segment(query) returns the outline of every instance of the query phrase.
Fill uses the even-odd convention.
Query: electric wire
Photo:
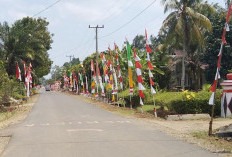
[[[57,0],[57,1],[48,6],[44,9],[33,15],[32,17],[34,17],[42,13],[55,5],[61,1],[62,0]]]
[[[155,1],[152,1],[152,3],[150,3],[147,7],[137,14],[130,20],[124,24],[122,25],[121,26],[110,33],[99,38],[100,40],[100,38],[104,38],[109,36],[117,32],[129,24],[144,12],[153,5],[156,1],[157,0],[153,0]]]

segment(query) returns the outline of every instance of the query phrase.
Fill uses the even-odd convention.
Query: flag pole
[[[215,89],[214,93],[215,92],[213,96],[213,100],[211,112],[211,116],[209,124],[209,128],[208,135],[211,136],[212,134],[213,116],[214,118],[215,103],[216,93],[218,78],[219,78],[219,74],[220,66],[219,66],[221,61],[221,57],[219,55],[222,55],[223,48],[224,42],[221,43],[220,51],[218,56],[219,56],[218,61],[218,65],[216,74],[216,78],[215,82],[216,80]]]
[[[155,102],[155,98],[154,94],[152,94],[153,98],[154,110],[154,116],[157,117],[156,108]]]
[[[211,96],[213,98],[210,98],[209,104],[213,105],[212,106],[211,114],[211,118],[209,124],[209,130],[208,135],[211,136],[212,134],[212,130],[213,120],[215,105],[215,101],[217,85],[219,77],[219,73],[221,60],[222,56],[223,47],[226,42],[225,37],[228,26],[228,22],[231,14],[231,1],[230,1],[227,14],[226,18],[226,22],[223,30],[222,40],[219,55],[218,53],[218,58],[217,69],[215,78],[214,83],[211,90],[213,93],[213,97]]]
[[[131,96],[130,94],[130,109],[132,109],[132,105]]]

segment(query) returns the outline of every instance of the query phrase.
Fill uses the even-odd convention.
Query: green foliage
[[[205,113],[209,113],[210,115],[211,110],[211,106],[207,104],[212,93],[207,91],[193,92],[183,91],[185,92],[158,92],[154,97],[156,105],[156,108],[159,116],[162,116],[161,109],[163,113],[165,109],[166,114],[190,114]],[[144,101],[144,112],[154,113],[153,112],[153,98],[149,90],[145,90],[144,93],[145,96]],[[118,94],[120,98],[124,98],[126,103],[126,106],[129,107],[130,101],[129,90],[124,90],[126,91],[123,91]],[[215,104],[216,102],[215,111],[215,116],[220,116],[220,92],[219,90],[216,94],[216,98]],[[139,90],[135,89],[134,94],[131,98],[134,107],[138,107],[139,105],[139,98],[138,91]]]
[[[19,81],[14,78],[15,79],[9,79],[8,75],[7,74],[3,65],[3,62],[0,61],[0,93],[0,104],[7,105],[11,105],[9,104],[10,98],[11,97],[12,97],[16,99],[21,99],[23,95],[25,95],[26,94],[23,83],[21,84],[20,85]]]
[[[162,93],[157,93],[155,96],[156,105],[159,106],[168,106],[168,104],[169,104],[173,101],[178,99],[182,99],[182,93],[178,92],[164,92]]]
[[[132,105],[135,107],[140,106],[140,100],[138,88],[136,88],[138,87],[134,88],[134,92],[132,96],[131,97]],[[131,106],[130,105],[130,100],[129,89],[128,89],[126,90],[125,90],[121,92],[118,94],[119,98],[124,99],[127,107]],[[143,91],[145,98],[143,100],[144,104],[150,104],[154,103],[152,101],[152,99],[150,99],[150,94],[151,96],[150,90],[146,90],[144,91]]]
[[[212,93],[210,92],[204,91],[203,91],[196,93],[196,94],[195,98],[185,99],[177,99],[173,101],[172,101],[168,104],[169,108],[169,110],[174,112],[178,114],[187,114],[204,113],[211,113],[211,107],[213,106],[208,105],[209,99]],[[218,92],[216,93],[215,104],[215,116],[219,116],[220,114],[220,92]]]
[[[205,72],[206,78],[207,83],[212,83],[215,77],[216,69],[217,69],[217,65],[216,63],[218,59],[218,54],[220,50],[221,42],[221,38],[223,33],[223,29],[225,25],[226,15],[227,11],[219,6],[218,5],[214,5],[215,9],[216,7],[216,12],[213,14],[209,14],[208,17],[210,20],[212,24],[213,30],[212,32],[209,32],[205,35],[206,37],[207,44],[205,48],[205,52],[202,56],[202,60],[201,61],[208,66]],[[227,43],[224,47],[223,49],[223,53],[221,63],[220,75],[222,79],[226,79],[226,75],[232,67],[232,61],[231,63],[232,57],[232,35],[229,31],[226,34],[226,39]],[[231,21],[230,19],[229,24],[230,26],[232,24],[232,20]]]
[[[205,91],[210,91],[211,85],[212,84],[203,84],[202,90]]]
[[[32,72],[33,78],[39,78],[49,73],[51,66],[52,62],[49,58],[47,51],[51,48],[52,39],[51,38],[53,35],[48,31],[47,27],[49,23],[44,19],[39,18],[37,19],[26,17],[24,19],[18,20],[10,27],[5,21],[2,25],[0,22],[0,38],[2,42],[3,46],[1,58],[4,62],[5,66],[7,72],[10,77],[15,75],[16,67],[16,62],[19,62],[20,69],[23,69],[23,59],[27,64],[32,63]]]

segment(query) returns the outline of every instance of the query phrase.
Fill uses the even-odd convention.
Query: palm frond
[[[177,3],[174,1],[168,1],[170,2],[165,2],[164,7],[164,13],[166,13],[168,11],[179,10]]]
[[[192,19],[196,25],[200,28],[204,28],[203,29],[211,31],[212,30],[212,26],[210,20],[205,16],[201,14],[196,12],[192,9],[188,7],[186,8],[186,12],[191,19],[192,17]]]
[[[203,45],[204,41],[204,37],[201,32],[195,24],[193,24],[192,27],[191,31],[192,29],[191,34],[191,40],[194,42],[200,44],[198,45]]]
[[[175,26],[175,31],[180,35],[182,32],[182,27],[183,29],[182,25],[183,27],[182,21],[182,17],[181,14],[177,21],[176,28]]]
[[[160,33],[161,33],[167,29],[168,29],[168,27],[172,26],[173,24],[174,26],[177,20],[177,17],[176,16],[177,12],[172,12],[172,14],[171,12],[165,20],[164,20],[162,25],[160,29]]]

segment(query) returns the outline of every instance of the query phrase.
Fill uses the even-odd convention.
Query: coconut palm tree
[[[209,32],[212,28],[211,24],[208,18],[202,14],[198,13],[199,9],[204,9],[208,8],[213,11],[213,8],[208,4],[206,2],[204,3],[203,4],[201,0],[163,0],[164,6],[164,12],[172,11],[167,17],[164,21],[162,26],[160,30],[160,34],[163,35],[165,34],[166,38],[166,42],[169,43],[176,44],[176,46],[180,46],[183,47],[182,58],[182,69],[181,86],[183,90],[185,87],[185,61],[187,55],[188,57],[191,52],[190,48],[189,50],[190,43],[194,43],[200,45],[198,46],[202,46],[204,43],[204,32],[209,30]]]

